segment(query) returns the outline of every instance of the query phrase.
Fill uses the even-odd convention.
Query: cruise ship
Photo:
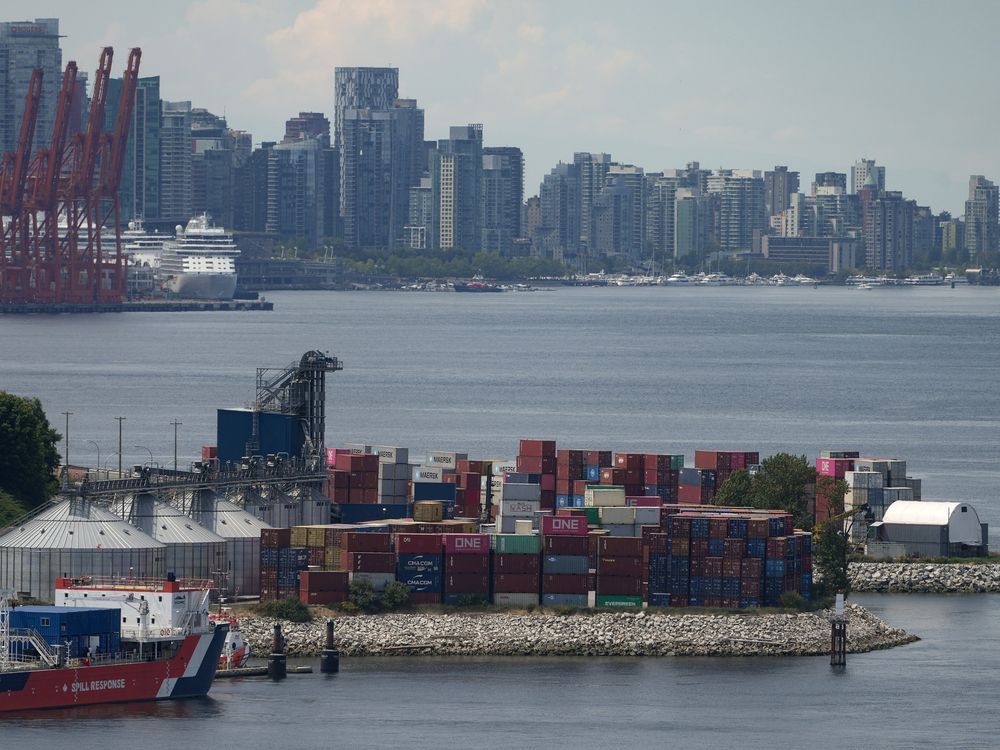
[[[190,299],[233,299],[237,281],[235,261],[240,254],[232,235],[223,228],[212,225],[206,213],[189,220],[186,227],[177,226],[175,239],[165,242],[160,257],[160,272],[165,288],[180,297]]]

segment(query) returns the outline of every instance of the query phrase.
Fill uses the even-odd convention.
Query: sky
[[[657,171],[699,161],[703,168],[769,169],[779,163],[802,173],[800,190],[807,193],[815,171],[848,172],[858,158],[872,158],[886,167],[886,186],[938,211],[963,212],[971,173],[1000,181],[1000,147],[994,131],[1000,119],[1000,89],[995,82],[994,37],[1000,21],[1000,3],[987,1],[847,0],[826,3],[777,0],[771,2],[536,0],[128,0],[4,0],[2,20],[59,17],[64,62],[74,58],[83,70],[94,71],[103,45],[117,49],[115,73],[120,73],[129,47],[142,47],[141,76],[159,75],[164,100],[186,100],[226,117],[230,127],[252,132],[255,142],[281,139],[285,120],[301,111],[322,111],[333,121],[333,71],[335,66],[392,66],[400,68],[400,97],[416,99],[425,112],[425,138],[447,138],[449,125],[483,122],[485,145],[521,147],[525,157],[525,196],[536,194],[543,174],[578,151],[606,151],[617,161]]]

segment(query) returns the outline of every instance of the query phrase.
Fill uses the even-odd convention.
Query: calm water
[[[117,415],[125,416],[124,463],[155,461],[172,462],[174,419],[178,419],[181,462],[196,457],[200,444],[213,442],[215,409],[252,399],[255,367],[288,364],[310,348],[329,350],[347,365],[330,379],[327,443],[370,442],[410,446],[417,455],[433,449],[466,450],[475,456],[511,457],[519,437],[551,437],[570,447],[683,452],[692,458],[695,447],[797,451],[813,458],[825,447],[907,458],[911,475],[924,478],[924,498],[970,500],[993,527],[1000,528],[1000,325],[1000,290],[994,289],[591,289],[502,295],[289,293],[269,295],[277,305],[273,313],[165,314],[0,318],[0,389],[40,397],[52,421],[62,427],[61,411],[72,411],[70,461],[94,465],[98,459],[116,465]],[[851,658],[846,674],[833,674],[823,658],[758,660],[376,660],[347,662],[337,678],[295,677],[279,685],[254,680],[219,684],[208,701],[74,711],[73,737],[81,747],[174,747],[192,744],[257,747],[552,747],[662,746],[695,747],[992,747],[1000,724],[994,709],[1000,596],[973,597],[858,596],[890,621],[925,638],[917,645]],[[3,745],[64,739],[67,713],[54,713],[4,721]]]

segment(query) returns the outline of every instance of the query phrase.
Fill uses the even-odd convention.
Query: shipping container
[[[532,607],[539,605],[539,596],[537,591],[531,592],[505,592],[495,591],[493,601],[496,606],[503,607]]]
[[[595,604],[599,608],[613,608],[620,609],[624,608],[633,609],[641,609],[643,605],[642,596],[609,595],[597,595]],[[678,606],[685,606],[681,604]]]

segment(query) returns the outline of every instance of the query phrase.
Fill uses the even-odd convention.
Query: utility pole
[[[184,424],[176,420],[170,423],[174,428],[174,455],[173,468],[176,473],[178,469],[177,447],[178,441],[178,427]]]
[[[118,421],[119,426],[118,449],[118,478],[122,479],[122,424],[126,419],[127,417],[119,416],[114,418]]]
[[[65,437],[64,460],[64,465],[68,472],[69,460],[69,418],[73,413],[69,411],[63,412],[62,413],[65,417]]]

